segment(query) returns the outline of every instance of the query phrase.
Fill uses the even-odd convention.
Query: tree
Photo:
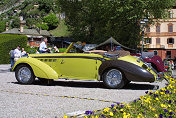
[[[48,25],[50,30],[51,30],[57,27],[59,22],[59,19],[55,16],[57,15],[50,13],[52,14],[50,14],[47,16],[43,18],[43,21]]]
[[[44,24],[39,24],[35,25],[39,28],[41,28],[43,30],[48,30],[49,29],[48,25]]]
[[[19,28],[20,26],[20,20],[17,16],[16,18],[14,18],[12,23],[11,26],[13,28]]]
[[[45,10],[46,13],[49,13],[52,9],[53,11],[53,2],[54,4],[53,0],[38,0],[39,6],[39,10]]]
[[[158,19],[162,18],[166,16],[166,11],[173,5],[173,1],[176,1],[174,0],[58,0],[62,11],[65,12],[66,16],[65,22],[69,29],[72,33],[72,36],[74,39],[84,41],[90,43],[99,43],[105,40],[110,37],[113,37],[118,41],[126,46],[134,48],[140,40],[140,25],[139,23],[141,19],[148,18],[151,24],[152,21],[153,23],[153,19]]]
[[[2,21],[0,21],[0,33],[5,31],[6,26],[6,22]]]

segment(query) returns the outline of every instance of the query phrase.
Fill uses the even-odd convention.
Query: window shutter
[[[169,39],[167,39],[167,44],[169,44]]]
[[[150,39],[150,44],[152,44],[152,39],[150,37],[149,41]]]
[[[174,38],[172,39],[173,41],[173,45],[174,43]]]

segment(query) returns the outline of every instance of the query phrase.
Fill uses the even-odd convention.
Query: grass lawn
[[[67,26],[65,24],[64,20],[61,20],[60,23],[56,29],[48,31],[51,33],[51,34],[57,37],[61,37],[61,36],[65,37],[69,36],[70,32],[68,30]]]

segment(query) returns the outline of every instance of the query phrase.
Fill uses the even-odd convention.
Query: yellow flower
[[[84,116],[84,118],[89,118],[86,116]]]
[[[158,94],[160,92],[156,91],[155,94]]]
[[[161,107],[166,108],[166,105],[162,104],[161,103]]]
[[[158,118],[158,116],[159,115],[155,114],[155,117]]]
[[[140,96],[140,99],[143,99],[144,97],[145,96]]]
[[[98,116],[95,116],[95,118],[98,118]]]
[[[104,109],[104,112],[109,112],[109,108],[108,107]]]
[[[123,109],[120,109],[120,111],[123,111]]]
[[[156,98],[154,99],[158,100],[160,99]]]
[[[63,118],[68,118],[65,114]]]
[[[109,112],[111,113],[108,115],[113,116],[113,112]]]
[[[160,94],[164,94],[164,92],[160,92]]]

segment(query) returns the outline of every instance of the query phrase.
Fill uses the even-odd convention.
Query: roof
[[[111,44],[111,43],[122,47],[123,48],[129,50],[134,50],[123,45],[118,42],[113,38],[112,37],[110,38],[104,42],[98,45],[96,48],[107,44]]]
[[[14,28],[7,31],[1,33],[4,34],[17,34],[26,35],[30,35],[43,36],[50,36],[51,34],[46,30],[41,30],[40,32],[36,29],[23,29],[23,32],[20,32],[19,28]]]

